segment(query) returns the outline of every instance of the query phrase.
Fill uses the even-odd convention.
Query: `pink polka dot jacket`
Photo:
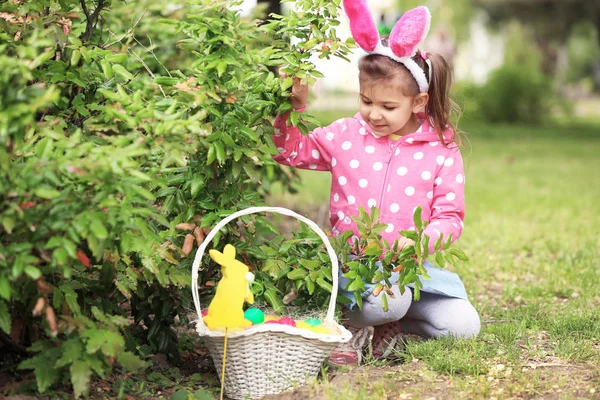
[[[414,209],[419,205],[423,208],[422,217],[430,222],[425,232],[430,236],[431,252],[436,239],[443,233],[445,239],[451,233],[454,242],[460,236],[463,227],[464,209],[464,174],[462,158],[458,147],[452,140],[454,133],[450,130],[443,132],[447,145],[441,143],[434,129],[424,120],[419,131],[403,136],[399,140],[374,135],[369,126],[358,113],[352,118],[343,118],[326,127],[316,129],[304,137],[296,127],[287,126],[287,115],[276,117],[273,139],[279,153],[273,158],[281,164],[310,170],[331,171],[332,183],[330,197],[330,221],[335,235],[350,229],[357,233],[357,227],[351,217],[358,216],[358,209],[361,205],[367,210],[374,205],[381,210],[380,222],[389,225],[382,235],[391,244],[398,238],[400,230],[414,229],[413,216]]]

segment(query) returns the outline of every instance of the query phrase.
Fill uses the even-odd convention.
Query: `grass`
[[[467,120],[462,128],[469,133],[469,141],[463,150],[466,166],[467,214],[464,233],[458,244],[471,258],[457,269],[483,322],[482,332],[478,338],[466,341],[434,340],[408,344],[404,363],[395,366],[374,362],[362,367],[330,374],[330,380],[311,388],[311,397],[356,399],[369,398],[541,398],[561,399],[594,398],[600,397],[600,278],[600,123],[567,121],[550,126],[491,126]],[[312,218],[318,218],[328,203],[329,174],[312,172],[302,172],[304,183],[295,197],[278,193],[269,202],[304,212]],[[317,115],[325,123],[351,113]],[[300,390],[288,398],[303,398]]]

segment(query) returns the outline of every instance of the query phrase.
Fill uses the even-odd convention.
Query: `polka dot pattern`
[[[438,231],[446,237],[452,232],[454,239],[461,235],[463,225],[462,218],[464,207],[464,188],[465,178],[460,153],[443,145],[431,127],[410,135],[397,141],[374,135],[368,125],[359,118],[342,118],[328,127],[315,130],[306,137],[302,136],[297,129],[276,122],[274,128],[282,135],[272,137],[278,154],[273,157],[279,162],[308,169],[330,169],[333,175],[329,214],[332,224],[339,224],[332,231],[337,235],[347,229],[356,229],[352,217],[358,216],[358,205],[365,208],[381,207],[380,221],[386,225],[382,235],[391,242],[398,237],[398,231],[404,229],[416,229],[411,224],[413,210],[418,206],[422,206],[424,218],[430,221],[429,233],[433,236]],[[438,218],[443,214],[444,220]]]

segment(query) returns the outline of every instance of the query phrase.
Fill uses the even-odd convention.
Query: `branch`
[[[99,0],[98,4],[91,15],[85,4],[85,0],[79,0],[83,11],[86,16],[87,21],[85,33],[83,35],[81,39],[83,42],[87,42],[91,37],[96,26],[100,13],[105,5],[105,0]]]

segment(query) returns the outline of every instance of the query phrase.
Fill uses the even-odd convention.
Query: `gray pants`
[[[353,326],[360,327],[381,325],[390,322],[400,320],[403,328],[406,332],[429,338],[435,338],[447,336],[452,336],[458,338],[471,338],[478,335],[481,325],[478,313],[468,300],[421,292],[421,297],[419,301],[412,301],[412,291],[408,288],[401,295],[397,285],[393,285],[394,299],[388,296],[388,311],[384,312],[381,300],[381,294],[376,297],[371,295],[364,298],[362,310],[357,309],[347,314],[348,323]]]

